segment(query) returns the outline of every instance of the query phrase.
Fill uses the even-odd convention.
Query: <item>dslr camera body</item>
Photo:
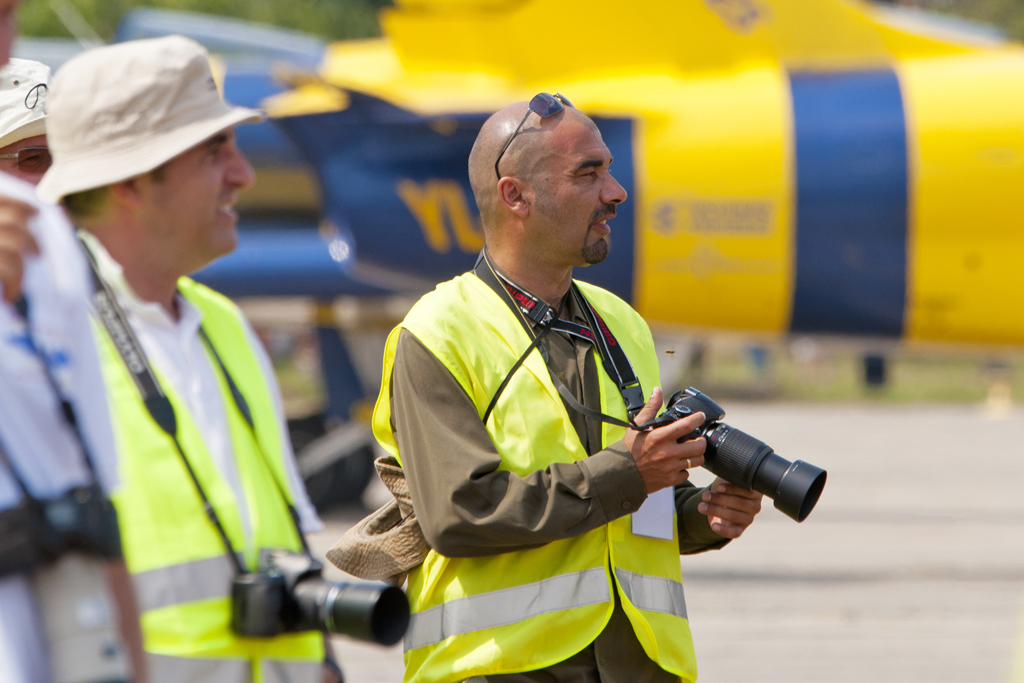
[[[24,496],[19,504],[0,513],[0,577],[15,573],[28,573],[45,564],[52,563],[69,553],[81,553],[114,560],[123,556],[116,511],[112,503],[96,484],[72,489],[57,498],[41,500]]]
[[[54,683],[118,683],[130,680],[129,665],[120,642],[105,566],[109,560],[123,557],[115,507],[96,484],[72,489],[57,498],[38,499],[25,494],[18,505],[0,512],[0,577],[15,573],[28,575],[38,604],[50,651],[49,673]]]
[[[316,630],[326,633],[338,633],[384,645],[393,645],[403,637],[410,621],[410,611],[407,597],[400,588],[381,584],[357,583],[333,583],[322,578],[323,565],[308,555],[279,549],[261,550],[259,571],[237,575],[232,586],[232,629],[236,634],[249,637],[273,637],[284,633]]]
[[[705,422],[694,431],[680,438],[679,442],[703,436],[707,442],[703,467],[733,484],[762,493],[772,499],[776,508],[799,523],[805,520],[816,504],[826,483],[827,471],[800,460],[790,462],[777,454],[765,443],[721,421],[725,416],[725,411],[715,402],[697,389],[691,387],[670,396],[666,411],[647,424],[653,428],[664,426],[697,412],[704,412]]]

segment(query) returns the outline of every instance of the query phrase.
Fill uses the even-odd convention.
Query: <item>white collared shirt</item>
[[[43,498],[56,497],[69,489],[93,482],[78,439],[66,422],[39,356],[32,351],[30,338],[42,348],[61,391],[74,407],[77,419],[95,465],[100,482],[109,494],[117,485],[117,462],[102,373],[89,322],[88,295],[91,290],[85,258],[61,209],[39,204],[33,186],[0,172],[0,194],[36,207],[38,213],[28,225],[40,248],[39,257],[26,257],[23,291],[30,306],[31,329],[12,305],[0,302],[0,439],[9,458],[33,496]],[[39,626],[32,591],[25,576],[0,578],[0,680],[4,683],[46,683],[50,681],[44,637]],[[15,505],[22,496],[9,470],[0,464],[0,511]]]
[[[185,403],[219,473],[233,491],[247,544],[251,543],[252,533],[251,523],[230,437],[225,405],[213,364],[198,333],[202,320],[202,312],[177,293],[176,300],[179,316],[176,322],[161,304],[141,300],[124,277],[123,270],[94,236],[82,232],[84,240],[95,257],[100,274],[114,292],[150,363]],[[246,321],[245,327],[249,343],[260,365],[278,416],[281,444],[289,486],[303,532],[310,533],[321,531],[323,525],[310,501],[296,464],[284,416],[283,403],[271,362],[256,334]]]

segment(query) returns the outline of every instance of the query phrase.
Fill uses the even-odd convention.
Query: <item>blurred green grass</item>
[[[980,403],[986,400],[1024,402],[1024,355],[1009,353],[990,355],[896,349],[886,353],[886,383],[870,387],[865,381],[863,351],[847,348],[830,348],[805,339],[793,344],[765,346],[765,362],[761,368],[754,361],[751,347],[736,344],[706,345],[701,363],[686,363],[682,369],[662,378],[675,389],[692,384],[713,397],[740,399],[821,402],[920,403]]]
[[[1007,37],[1019,41],[1024,39],[1024,0],[899,0],[893,4],[908,6],[958,17],[997,27],[1003,31]]]
[[[859,403],[907,403],[988,404],[1006,408],[1010,401],[1024,403],[1024,352],[916,349],[894,346],[886,351],[887,381],[883,386],[868,386],[864,379],[864,349],[846,341],[835,344],[808,338],[764,345],[763,365],[759,366],[752,351],[758,345],[735,339],[712,339],[698,342],[690,338],[656,337],[665,388],[669,392],[693,385],[717,400]],[[313,330],[271,330],[259,328],[273,359],[288,415],[296,418],[320,411],[326,397],[319,366],[319,350]],[[384,351],[370,343],[363,357],[376,357]],[[362,372],[365,383],[373,382],[379,376],[377,367],[371,372]],[[367,385],[368,399],[374,401],[379,387]],[[695,348],[702,347],[701,362],[694,362]]]

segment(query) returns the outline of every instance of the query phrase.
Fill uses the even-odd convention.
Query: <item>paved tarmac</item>
[[[808,520],[798,525],[768,505],[745,536],[721,551],[681,558],[688,607],[702,683],[940,683],[1004,683],[1024,680],[1013,676],[1024,612],[1024,410],[1016,409],[1000,419],[989,419],[980,407],[873,406],[729,405],[728,422],[766,441],[788,459],[802,459],[826,468],[830,476],[821,501]],[[402,680],[401,646],[382,648],[337,639],[347,683],[390,683]],[[314,548],[323,553],[362,513],[348,510],[327,516],[327,531],[314,540]],[[711,476],[700,470],[693,480],[707,484]],[[375,503],[385,491],[368,491],[367,500]]]

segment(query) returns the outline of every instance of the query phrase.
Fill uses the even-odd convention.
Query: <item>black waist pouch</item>
[[[111,501],[95,485],[70,490],[60,497],[41,501],[33,498],[23,498],[15,507],[0,511],[0,577],[15,573],[29,572],[42,564],[55,561],[68,552],[80,552],[109,559],[123,557],[116,511]]]
[[[103,493],[98,485],[72,489],[59,498],[42,501],[45,519],[52,531],[48,536],[42,538],[44,553],[54,560],[69,551],[76,551],[109,559],[122,558],[122,550],[117,515],[114,505]]]
[[[31,499],[22,499],[16,506],[0,511],[0,578],[11,574],[29,572],[46,560],[46,543],[56,543],[55,535],[50,525],[46,523],[41,502]]]

